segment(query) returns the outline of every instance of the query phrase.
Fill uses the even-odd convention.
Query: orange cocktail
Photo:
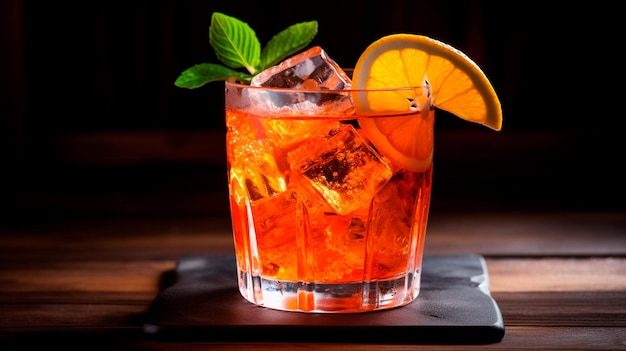
[[[419,294],[420,272],[431,190],[431,166],[419,171],[404,168],[379,153],[362,127],[364,119],[422,120],[424,135],[414,135],[432,148],[434,111],[428,103],[424,104],[426,111],[409,109],[388,114],[356,115],[352,100],[357,90],[313,90],[265,88],[226,82],[227,147],[230,199],[240,290],[244,297],[252,302],[276,309],[321,312],[352,312],[382,309],[405,305]],[[297,108],[282,108],[286,101]]]
[[[402,306],[414,300],[419,293],[422,260],[432,181],[434,108],[444,110],[464,120],[497,130],[502,128],[502,110],[493,86],[477,64],[458,49],[432,38],[415,34],[389,34],[370,44],[359,58],[350,77],[318,46],[293,56],[306,47],[317,33],[317,21],[301,22],[284,29],[262,46],[253,30],[241,20],[217,12],[212,15],[209,40],[221,64],[201,63],[184,70],[174,84],[191,90],[213,81],[225,81],[228,167],[230,200],[240,293],[248,300],[258,305],[289,311],[320,312],[363,312]]]

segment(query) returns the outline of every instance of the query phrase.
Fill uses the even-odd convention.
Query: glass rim
[[[423,86],[405,87],[382,88],[368,89],[356,89],[352,88],[348,89],[318,89],[296,88],[275,87],[253,86],[248,84],[240,83],[232,79],[225,80],[225,84],[236,88],[246,89],[261,90],[280,92],[303,93],[318,93],[326,94],[331,93],[336,94],[341,93],[372,92],[379,92],[402,91],[411,91],[423,89]]]
[[[273,91],[275,92],[308,93],[326,94],[330,93],[335,94],[343,93],[344,94],[348,92],[352,93],[367,92],[379,92],[402,91],[411,91],[423,89],[423,86],[416,86],[394,87],[386,88],[364,89],[356,89],[352,88],[348,89],[321,89],[299,88],[274,87],[252,86],[247,83],[240,83],[237,78],[233,77],[225,80],[225,84],[235,88],[259,90]],[[347,69],[347,68],[343,70],[351,76],[352,76],[353,68]]]

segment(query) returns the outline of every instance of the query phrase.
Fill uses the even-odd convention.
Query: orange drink
[[[432,167],[430,161],[433,139],[434,112],[426,93],[421,107],[386,113],[358,114],[351,102],[359,90],[314,90],[256,87],[226,81],[227,152],[231,211],[238,268],[239,287],[243,296],[251,302],[276,309],[315,312],[354,312],[384,309],[404,305],[414,300],[419,292],[422,255],[430,200]],[[428,161],[422,169],[408,169],[396,163],[379,152],[369,138],[367,128],[361,128],[365,120],[388,119],[403,124],[417,119],[422,126],[419,135],[414,135],[426,151]],[[380,93],[405,90],[413,93],[429,87],[408,87],[400,89],[384,89]],[[287,109],[275,107],[286,102],[299,108]],[[321,100],[332,103],[317,105]]]

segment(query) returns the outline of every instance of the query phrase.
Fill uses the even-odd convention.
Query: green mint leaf
[[[254,31],[248,24],[236,18],[228,16],[218,12],[212,13],[211,24],[209,30],[209,41],[215,52],[218,59],[227,66],[234,69],[244,68],[251,74],[258,73],[260,59],[261,45]]]
[[[210,82],[235,78],[241,82],[249,84],[253,76],[305,48],[317,33],[318,25],[317,21],[304,22],[290,26],[273,37],[261,52],[261,46],[256,34],[248,24],[238,19],[215,11],[211,18],[211,24],[209,28],[209,41],[217,57],[224,65],[209,63],[201,63],[189,68],[182,72],[175,82],[176,87],[192,89],[200,87]],[[245,68],[247,73],[237,71]]]
[[[290,26],[273,37],[262,50],[261,55],[261,68],[266,69],[278,63],[306,47],[310,43],[317,33],[318,27],[317,21],[310,21],[296,24]]]
[[[182,72],[180,76],[176,79],[175,84],[178,87],[183,88],[194,89],[202,86],[207,83],[214,81],[223,80],[234,77],[242,81],[249,82],[251,79],[251,75],[244,73],[235,71],[222,65],[209,63],[201,63],[203,64],[198,64],[191,67]]]

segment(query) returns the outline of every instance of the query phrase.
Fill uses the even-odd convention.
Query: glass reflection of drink
[[[313,312],[362,312],[402,306],[414,300],[419,292],[422,256],[431,191],[431,167],[420,172],[404,169],[380,154],[369,140],[360,120],[367,118],[413,118],[419,113],[426,117],[432,130],[434,111],[427,102],[428,111],[396,111],[393,115],[361,116],[356,113],[351,101],[357,92],[349,89],[349,77],[344,83],[345,73],[338,72],[340,80],[323,89],[307,90],[307,82],[301,82],[298,89],[255,86],[226,82],[227,151],[230,200],[240,291],[247,300],[262,306],[283,310]]]

